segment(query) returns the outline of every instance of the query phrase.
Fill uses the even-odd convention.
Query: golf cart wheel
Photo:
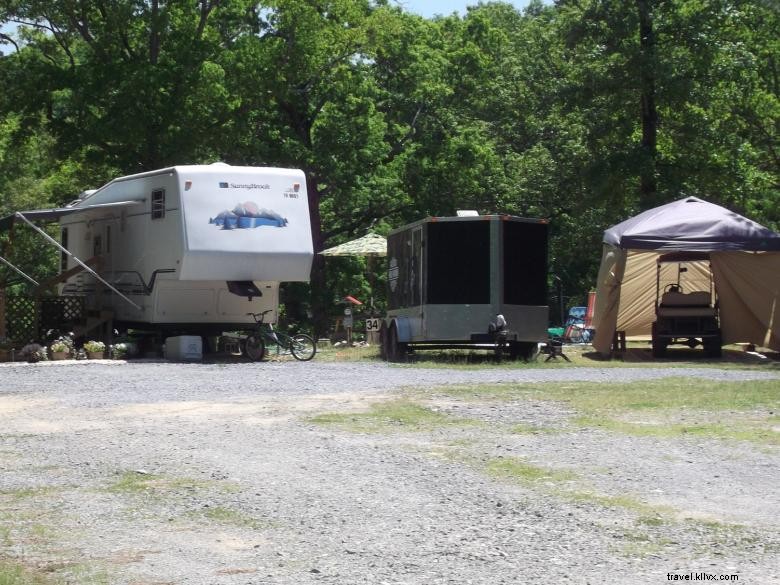
[[[316,353],[316,345],[313,338],[305,334],[298,334],[293,336],[292,335],[290,349],[294,358],[300,361],[308,361],[312,359]]]
[[[265,343],[261,336],[253,335],[249,335],[246,339],[244,345],[244,353],[251,361],[261,361],[265,354]]]
[[[662,358],[665,356],[667,344],[668,342],[660,337],[657,333],[656,328],[657,330],[656,323],[653,323],[652,328],[652,354],[654,358]]]
[[[704,350],[707,357],[714,358],[718,358],[722,357],[722,341],[721,336],[719,333],[717,336],[706,338],[703,341]]]

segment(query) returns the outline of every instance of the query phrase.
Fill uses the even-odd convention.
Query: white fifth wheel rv
[[[305,178],[301,170],[231,166],[219,163],[205,166],[179,166],[118,178],[97,190],[83,193],[79,199],[56,211],[60,223],[62,250],[61,272],[67,277],[60,285],[59,295],[84,295],[89,309],[112,310],[115,326],[207,334],[254,322],[246,313],[273,310],[268,321],[276,321],[280,281],[309,281],[313,252]],[[28,218],[36,219],[35,212],[24,212]],[[78,270],[85,264],[95,270]]]

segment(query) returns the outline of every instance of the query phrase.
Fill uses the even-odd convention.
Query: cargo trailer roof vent
[[[479,213],[475,210],[457,210],[457,216],[460,217],[470,217],[479,216]]]

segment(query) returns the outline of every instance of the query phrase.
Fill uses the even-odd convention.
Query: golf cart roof
[[[662,255],[658,257],[657,261],[659,264],[664,263],[671,263],[692,262],[709,260],[710,256],[709,252],[683,251],[678,252],[673,252]]]

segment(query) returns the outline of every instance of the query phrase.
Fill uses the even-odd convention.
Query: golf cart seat
[[[662,294],[660,305],[657,310],[658,316],[663,317],[689,316],[698,317],[714,317],[716,314],[716,308],[711,305],[711,293],[707,291],[694,291],[687,293],[675,291],[668,291]]]

